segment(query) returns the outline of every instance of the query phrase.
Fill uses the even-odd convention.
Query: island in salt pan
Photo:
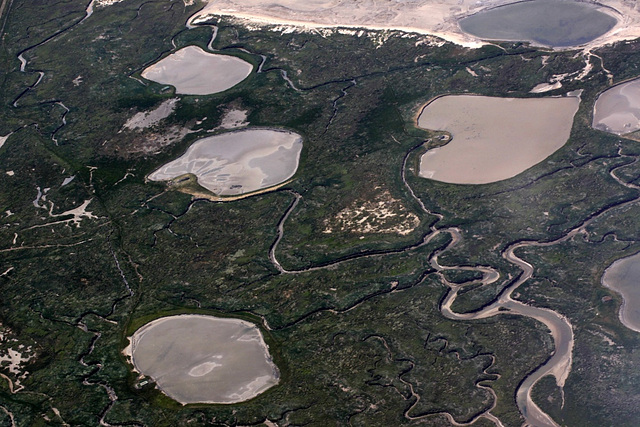
[[[194,95],[205,95],[217,93],[227,90],[244,80],[253,71],[253,66],[249,63],[233,56],[209,53],[196,46],[188,46],[171,54],[145,69],[142,73],[142,77],[155,82],[175,86],[177,94]]]
[[[278,383],[280,373],[269,355],[268,348],[258,328],[251,323],[241,320],[202,315],[181,315],[160,318],[145,325],[136,331],[130,339],[130,345],[125,350],[137,372],[153,379],[161,390],[170,397],[183,404],[196,403],[236,403],[251,399]]]
[[[511,178],[542,161],[563,146],[569,138],[574,116],[580,103],[580,98],[576,96],[522,99],[518,98],[502,98],[468,95],[450,95],[437,98],[425,106],[418,118],[418,126],[427,129],[451,132],[452,139],[447,145],[429,150],[421,158],[418,176],[448,183],[461,184],[484,184]]]
[[[147,177],[153,181],[168,181],[186,174],[192,174],[196,176],[198,184],[217,195],[228,196],[244,194],[271,187],[286,181],[294,175],[298,167],[302,144],[302,136],[292,132],[270,129],[248,129],[204,138],[193,143],[181,157],[166,164]]]

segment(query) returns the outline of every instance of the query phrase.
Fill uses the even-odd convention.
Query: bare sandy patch
[[[177,104],[178,98],[174,98],[163,101],[158,107],[152,110],[137,113],[126,121],[123,127],[124,129],[135,130],[142,130],[153,126],[159,123],[173,113]]]
[[[322,233],[329,234],[338,231],[366,234],[375,233],[391,233],[403,235],[409,234],[419,225],[420,221],[417,215],[408,211],[401,200],[394,198],[387,189],[376,195],[373,199],[355,202],[350,206],[340,211],[332,218],[327,218],[324,222],[325,228]]]

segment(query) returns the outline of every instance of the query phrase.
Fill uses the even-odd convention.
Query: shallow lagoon
[[[630,329],[640,332],[640,253],[626,258],[618,260],[605,270],[602,280],[603,285],[608,288],[613,290],[621,295],[623,300],[619,315],[621,322]]]
[[[615,86],[603,92],[596,101],[594,108],[593,123],[593,127],[604,131],[620,135],[640,130],[640,78],[632,81]]]
[[[253,66],[244,60],[232,56],[209,53],[196,46],[188,46],[173,53],[147,68],[142,73],[142,77],[163,84],[171,85],[176,87],[176,93],[190,95],[206,95],[221,92],[234,86],[246,78],[253,71]]]
[[[172,398],[183,404],[194,403],[234,403],[244,401],[254,397],[277,383],[279,376],[278,370],[270,358],[267,347],[258,328],[247,321],[202,315],[182,315],[161,318],[144,325],[133,334],[129,351],[136,370],[142,374],[151,377],[162,391]]]
[[[218,195],[227,196],[248,193],[280,184],[293,176],[297,169],[302,146],[302,137],[292,132],[268,129],[249,129],[202,138],[190,146],[183,156],[166,164],[149,176],[150,181],[167,181],[188,173],[196,175],[199,185]]]
[[[611,30],[617,23],[617,19],[601,10],[596,5],[570,1],[544,0],[532,0],[519,2],[497,7],[483,11],[460,20],[459,25],[464,32],[486,40],[529,41],[540,45],[556,47],[564,47],[577,46],[588,43]]]
[[[453,138],[448,144],[428,151],[421,158],[419,176],[454,184],[481,184],[494,182],[513,177],[540,162],[562,147],[568,139],[580,101],[578,97],[528,98],[501,98],[467,95],[450,95],[435,99],[424,108],[418,119],[418,126],[427,129],[449,131]]]

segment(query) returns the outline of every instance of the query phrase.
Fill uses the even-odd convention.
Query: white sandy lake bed
[[[418,118],[418,126],[426,129],[446,131],[452,133],[452,140],[444,146],[429,150],[421,158],[419,176],[453,184],[481,184],[495,182],[513,177],[542,161],[563,146],[569,138],[574,116],[581,100],[575,96],[542,98],[502,98],[468,95],[448,95],[436,99],[425,106]]]
[[[145,69],[142,73],[142,77],[155,82],[175,86],[177,94],[194,95],[206,95],[221,92],[235,86],[246,78],[253,71],[253,66],[249,63],[233,56],[209,53],[196,46],[187,46],[171,54]]]
[[[226,196],[243,194],[271,187],[281,183],[292,177],[297,170],[302,146],[302,137],[292,132],[269,129],[248,129],[240,131],[230,132],[201,139],[192,144],[182,156],[175,160],[166,164],[147,177],[153,181],[167,181],[188,173],[196,175],[198,184],[217,195]]]
[[[202,315],[180,315],[156,319],[137,330],[131,338],[131,344],[125,351],[131,358],[136,370],[140,373],[152,378],[163,392],[180,403],[236,403],[251,399],[279,382],[279,371],[269,356],[268,348],[258,328],[251,323],[241,320]]]
[[[622,295],[623,303],[620,309],[619,316],[622,323],[632,330],[640,332],[640,253],[635,255],[615,261],[612,265],[607,268],[602,278],[602,284],[606,287]]]

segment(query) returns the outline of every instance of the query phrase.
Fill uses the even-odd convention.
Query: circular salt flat
[[[131,338],[130,352],[135,369],[142,374],[151,377],[160,389],[170,397],[183,404],[194,403],[236,403],[251,399],[278,383],[279,373],[269,354],[267,347],[260,332],[256,326],[243,320],[201,315],[181,315],[157,319],[145,325],[136,331]]]
[[[545,0],[533,0],[513,3],[486,10],[467,17],[459,21],[461,30],[476,37],[487,40],[528,41],[545,46],[558,47],[566,47],[583,45],[603,35],[612,29],[618,23],[617,19],[601,10],[608,10],[595,5],[571,1]]]
[[[419,176],[453,184],[481,184],[495,182],[513,177],[545,159],[564,145],[569,138],[574,116],[581,100],[577,97],[532,98],[528,99],[506,98],[466,95],[448,95],[436,99],[424,108],[418,119],[418,126],[427,129],[449,131],[453,138],[447,145],[427,151],[421,158]]]
[[[613,87],[603,92],[597,99],[594,108],[593,122],[592,126],[597,129],[620,135],[640,130],[640,79],[636,79]]]
[[[244,60],[232,56],[209,53],[196,46],[188,46],[171,54],[145,69],[142,73],[142,77],[155,82],[175,86],[177,94],[196,95],[207,95],[224,91],[236,85],[245,79],[253,71],[253,66]]]
[[[212,136],[198,140],[179,158],[166,164],[148,176],[151,181],[166,181],[188,173],[196,175],[198,183],[203,187],[218,195],[228,196],[248,193],[280,184],[293,176],[297,170],[302,144],[301,136],[292,132],[268,129],[249,129]]]

